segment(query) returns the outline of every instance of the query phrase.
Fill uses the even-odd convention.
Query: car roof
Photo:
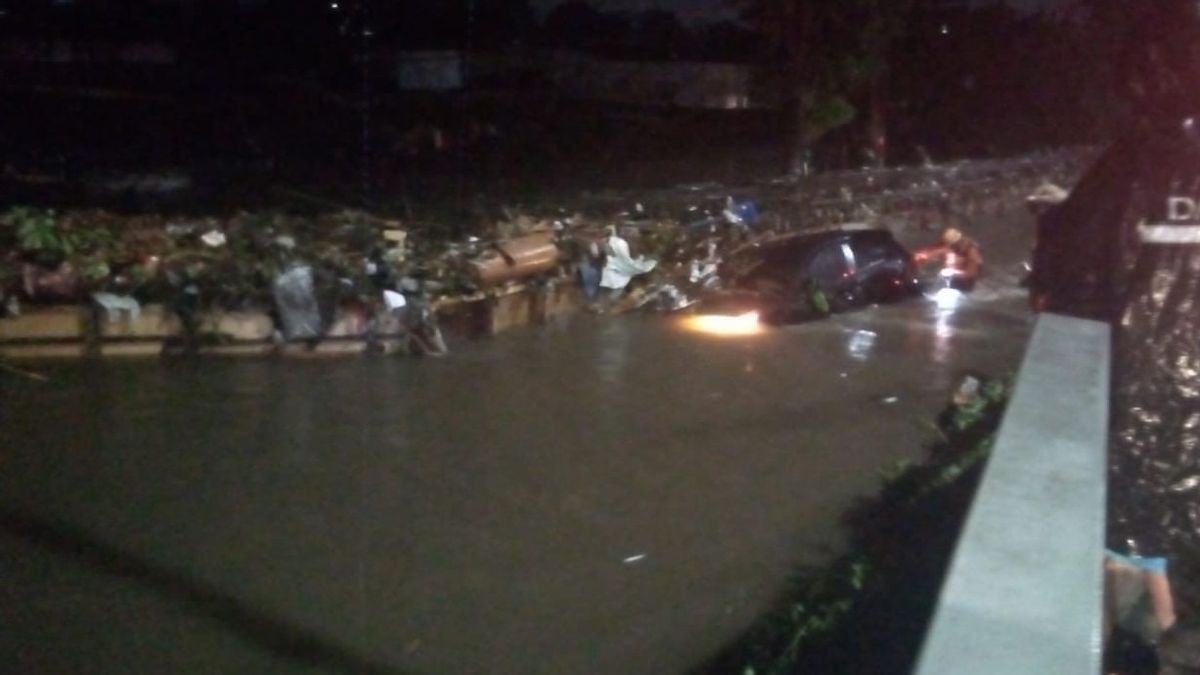
[[[796,240],[819,240],[837,238],[846,235],[861,235],[865,236],[880,235],[891,236],[891,232],[888,228],[877,225],[862,223],[848,223],[840,225],[799,230],[782,234],[766,239],[760,239],[745,246],[738,250],[780,245]]]
[[[758,250],[760,254],[772,257],[779,255],[795,257],[817,249],[831,242],[842,241],[878,239],[895,240],[890,230],[876,226],[846,227],[839,227],[805,231],[787,234],[773,239],[759,242],[743,250]]]

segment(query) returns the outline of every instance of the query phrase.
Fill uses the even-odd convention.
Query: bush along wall
[[[900,463],[885,470],[880,494],[858,504],[845,515],[851,537],[847,552],[825,567],[798,570],[775,609],[751,627],[742,637],[715,658],[694,671],[693,675],[723,674],[770,675],[825,673],[884,674],[912,672],[953,550],[1010,393],[1008,381],[968,378],[933,426],[936,437],[928,444],[928,457],[920,463]]]

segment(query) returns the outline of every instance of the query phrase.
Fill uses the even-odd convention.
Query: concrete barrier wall
[[[916,672],[920,675],[1096,675],[1100,672],[1109,384],[1109,329],[1108,324],[1043,314],[1029,344],[1014,391],[947,574]]]
[[[18,317],[0,319],[0,343],[9,343],[31,341],[83,340],[87,334],[87,324],[90,319],[90,313],[86,308],[70,306],[40,309]]]
[[[178,318],[162,305],[145,305],[136,319],[123,311],[112,317],[97,309],[73,306],[30,309],[22,316],[0,319],[0,358],[79,358],[87,355],[121,357],[160,355],[182,340],[184,330]],[[364,313],[347,310],[340,313],[319,345],[276,345],[273,340],[274,326],[266,312],[215,312],[201,316],[200,333],[208,337],[198,349],[200,353],[220,355],[263,355],[277,353],[291,356],[357,354],[369,349],[365,334],[369,319]],[[516,287],[502,294],[453,303],[438,313],[446,331],[469,337],[488,336],[576,311],[582,304],[581,292],[573,285],[563,284],[537,288]],[[398,320],[389,316],[379,328],[380,344],[387,351],[398,350],[402,331]]]

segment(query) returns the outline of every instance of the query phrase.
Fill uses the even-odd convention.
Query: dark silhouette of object
[[[1186,625],[1178,624],[1164,634],[1159,643],[1159,670],[1158,675],[1200,675],[1200,625]]]
[[[1200,458],[1200,266],[1200,211],[1194,207],[1200,192],[1200,101],[1193,83],[1200,74],[1195,3],[1164,2],[1142,12],[1147,21],[1136,29],[1126,60],[1127,87],[1138,116],[1131,129],[1106,152],[1063,203],[1047,211],[1039,222],[1030,297],[1034,308],[1111,322],[1114,330],[1108,532],[1110,549],[1147,558],[1168,558],[1174,592],[1184,615],[1200,606]]]

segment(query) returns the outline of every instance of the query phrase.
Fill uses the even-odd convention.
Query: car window
[[[808,268],[808,275],[815,281],[824,286],[831,286],[840,282],[847,271],[847,261],[841,245],[837,244],[824,247],[812,258]]]
[[[848,242],[843,242],[840,247],[842,254],[844,260],[848,266],[851,273],[855,272],[859,264],[854,251]]]
[[[866,267],[891,261],[904,259],[905,255],[900,245],[889,237],[881,236],[879,237],[865,237],[854,242],[856,259],[860,267]]]

